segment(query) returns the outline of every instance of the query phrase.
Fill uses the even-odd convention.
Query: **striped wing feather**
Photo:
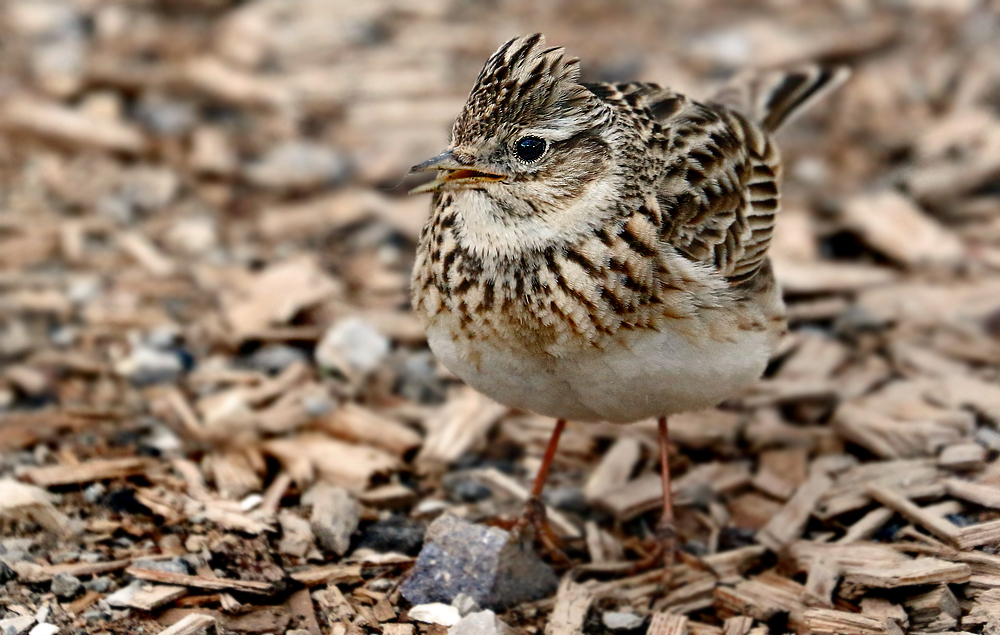
[[[814,66],[804,66],[782,71],[770,71],[743,78],[729,85],[711,103],[700,103],[654,85],[635,83],[615,87],[640,107],[644,107],[660,125],[668,142],[664,155],[666,159],[657,197],[664,220],[662,237],[691,260],[710,264],[734,285],[750,281],[763,268],[779,208],[780,157],[769,133],[844,82],[849,74],[844,68],[827,69]]]

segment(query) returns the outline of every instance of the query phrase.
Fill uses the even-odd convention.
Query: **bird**
[[[812,64],[747,73],[702,102],[652,83],[582,83],[579,61],[537,33],[508,40],[487,60],[452,128],[447,150],[411,168],[411,172],[436,171],[435,177],[410,193],[432,193],[431,213],[420,234],[411,279],[411,306],[425,328],[429,348],[442,364],[469,385],[501,404],[557,420],[524,512],[532,524],[545,523],[541,494],[566,421],[629,423],[656,418],[663,498],[656,536],[667,569],[674,561],[676,534],[670,485],[668,420],[671,415],[708,408],[740,394],[760,378],[787,328],[783,299],[767,254],[780,204],[781,159],[773,135],[784,124],[848,79],[849,69]]]

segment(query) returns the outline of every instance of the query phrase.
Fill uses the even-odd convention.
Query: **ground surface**
[[[446,510],[483,523],[513,518],[539,461],[552,422],[497,406],[471,392],[435,364],[407,307],[409,267],[428,201],[398,187],[407,167],[442,150],[450,124],[486,55],[511,35],[539,30],[580,57],[588,79],[657,81],[694,94],[745,66],[820,60],[853,65],[855,77],[840,93],[781,133],[787,161],[785,207],[772,251],[789,303],[793,331],[757,389],[717,410],[672,421],[680,535],[689,556],[668,591],[657,574],[627,577],[614,564],[644,556],[658,501],[654,426],[569,426],[550,480],[549,501],[571,562],[558,595],[500,614],[518,632],[603,633],[606,612],[634,612],[653,633],[1000,631],[1000,431],[1000,8],[995,0],[900,0],[597,2],[337,0],[178,1],[6,0],[0,10],[0,558],[0,618],[6,632],[27,632],[37,620],[71,632],[155,633],[192,612],[211,614],[221,629],[237,632],[442,633],[445,627],[413,621],[399,590],[431,520]]]

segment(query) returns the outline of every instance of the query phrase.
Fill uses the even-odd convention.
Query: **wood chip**
[[[974,483],[955,478],[948,478],[943,481],[949,494],[954,497],[974,503],[978,505],[995,509],[1000,509],[1000,490],[996,486]]]
[[[151,611],[187,595],[188,591],[187,587],[155,584],[151,585],[137,580],[128,586],[123,588],[108,596],[106,600],[109,605],[116,608],[133,608],[146,611]]]
[[[802,585],[771,572],[767,572],[757,577],[741,581],[732,587],[724,586],[717,587],[714,592],[714,605],[721,616],[745,615],[766,623],[778,614],[789,614],[790,626],[801,625],[801,614],[807,608],[801,599],[805,589]]]
[[[59,465],[24,469],[23,476],[37,485],[45,487],[54,487],[75,484],[82,484],[97,481],[131,477],[141,474],[147,469],[150,463],[144,458],[129,457],[118,459],[96,459],[74,465]]]
[[[423,439],[421,435],[407,426],[355,404],[343,404],[318,421],[319,426],[334,436],[353,443],[359,443],[371,445],[401,456],[421,446]]]
[[[804,612],[803,620],[809,632],[818,635],[842,635],[849,633],[856,635],[887,635],[891,632],[887,630],[886,625],[878,620],[858,614],[819,608],[812,608]]]
[[[858,233],[864,241],[887,257],[909,266],[934,265],[954,266],[963,256],[964,248],[957,236],[918,208],[916,204],[897,192],[887,190],[853,197],[846,202],[842,211],[842,219],[847,228]]]
[[[440,471],[477,443],[481,442],[490,428],[509,410],[470,388],[465,388],[437,413],[425,422],[427,433],[422,447],[415,460],[418,467],[426,471]]]
[[[56,104],[24,99],[12,99],[0,113],[0,124],[7,128],[29,132],[76,146],[82,146],[131,153],[139,153],[145,149],[145,140],[137,129],[121,121],[91,116],[79,111],[64,107]]]
[[[882,485],[870,485],[867,492],[875,499],[887,507],[894,510],[910,521],[926,529],[932,534],[950,545],[958,546],[961,530],[952,523],[938,516],[929,513],[919,507],[897,492]]]
[[[272,595],[275,591],[275,586],[269,583],[221,578],[210,578],[199,576],[180,574],[134,567],[129,567],[125,572],[136,578],[150,582],[194,588],[219,591],[234,591],[244,593],[262,595]]]
[[[37,523],[47,530],[61,536],[67,536],[72,533],[71,520],[55,508],[47,492],[41,488],[21,483],[8,479],[0,479],[0,518],[29,519]]]
[[[753,626],[754,621],[752,618],[744,616],[739,616],[726,619],[723,626],[723,635],[747,635]]]
[[[986,459],[986,450],[980,445],[976,443],[963,443],[946,446],[938,457],[938,465],[944,469],[968,471],[981,469],[985,465]]]
[[[630,437],[621,437],[605,452],[600,462],[590,475],[584,489],[584,494],[588,501],[595,501],[601,494],[624,484],[629,480],[635,467],[641,456],[641,447],[638,441]]]
[[[757,534],[756,541],[779,553],[785,547],[800,537],[804,528],[818,501],[832,485],[833,481],[825,474],[817,472],[810,476],[808,480],[800,486],[793,496],[777,515]]]
[[[688,617],[674,614],[661,612],[653,615],[650,625],[647,631],[647,635],[687,635],[689,631],[688,626]]]
[[[867,589],[890,589],[909,586],[943,583],[964,583],[968,581],[972,571],[968,565],[948,562],[934,558],[919,558],[890,565],[883,563],[873,566],[848,567],[844,569],[844,577],[840,592],[844,597],[851,598],[860,596]]]
[[[561,581],[556,597],[555,605],[545,628],[545,635],[575,635],[583,630],[584,622],[595,598],[588,587],[574,582],[568,575]]]
[[[1000,544],[1000,520],[995,520],[962,528],[957,538],[957,544],[959,548],[965,550],[980,546]]]
[[[944,629],[951,629],[958,625],[962,612],[958,602],[948,585],[941,584],[926,592],[910,596],[904,602],[909,618],[910,628],[918,631],[939,632]]]
[[[193,613],[179,621],[169,628],[160,631],[159,635],[195,635],[199,633],[207,632],[215,626],[216,620],[212,616]]]
[[[291,578],[308,587],[324,584],[331,585],[346,583],[357,583],[363,580],[361,575],[362,565],[358,564],[331,564],[312,568],[290,574]]]

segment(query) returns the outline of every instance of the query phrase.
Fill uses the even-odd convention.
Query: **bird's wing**
[[[672,91],[648,84],[619,85],[625,101],[645,110],[660,126],[650,131],[650,152],[662,156],[663,164],[656,196],[662,216],[661,237],[687,259],[710,265],[734,285],[748,281],[762,268],[773,232],[775,216],[779,208],[778,182],[780,165],[777,149],[763,130],[744,116],[720,106],[695,102]]]

